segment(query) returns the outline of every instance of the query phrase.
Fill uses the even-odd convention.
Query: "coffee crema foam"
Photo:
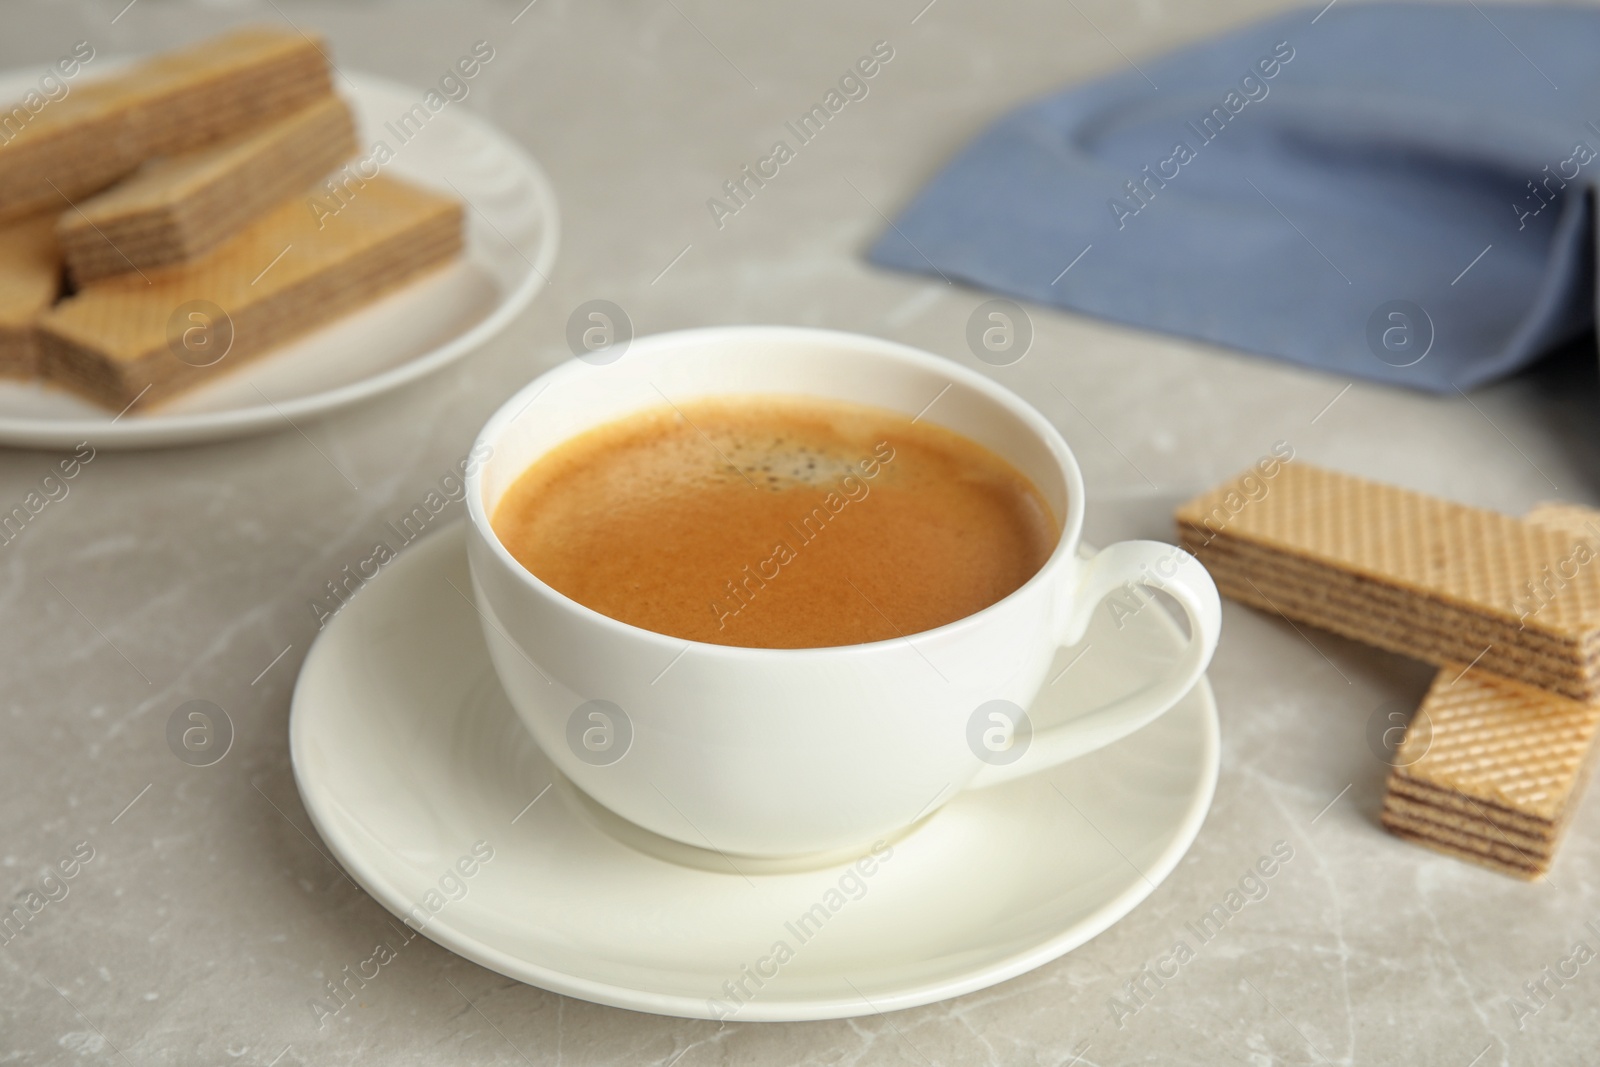
[[[827,647],[905,637],[961,619],[1007,596],[1039,571],[1056,546],[1060,527],[1037,489],[1004,459],[957,433],[885,410],[815,398],[725,397],[642,411],[569,439],[533,463],[506,492],[490,522],[501,542],[524,567],[559,592],[613,619],[682,639],[748,647],[787,648]]]

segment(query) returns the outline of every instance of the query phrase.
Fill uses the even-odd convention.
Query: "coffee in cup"
[[[513,484],[492,515],[493,532],[521,564],[556,591],[617,621],[688,640],[746,647],[811,648],[874,642],[927,631],[973,614],[1006,597],[1039,571],[1059,540],[1060,526],[1037,488],[1007,460],[959,433],[885,409],[816,397],[746,396],[660,405],[586,431],[540,457]]]

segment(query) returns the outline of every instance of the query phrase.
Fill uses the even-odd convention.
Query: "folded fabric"
[[[1464,390],[1510,373],[1594,326],[1593,185],[1600,170],[1600,10],[1521,4],[1373,4],[1336,2],[1296,11],[1023,106],[984,131],[911,202],[869,253],[873,263],[933,274],[1129,324],[1196,338],[1324,369],[1439,392]]]

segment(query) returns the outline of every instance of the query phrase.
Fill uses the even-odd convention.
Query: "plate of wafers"
[[[451,96],[334,68],[323,43],[290,30],[254,27],[131,63],[96,62],[88,46],[46,70],[0,74],[0,100],[18,101],[0,116],[0,445],[47,448],[135,448],[171,446],[286,428],[434,374],[489,341],[537,296],[555,263],[560,217],[550,181],[527,152]],[[488,58],[468,55],[451,86],[468,87]]]

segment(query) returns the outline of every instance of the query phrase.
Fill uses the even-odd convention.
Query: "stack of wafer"
[[[1600,725],[1600,704],[1580,702],[1484,672],[1449,668],[1440,671],[1396,752],[1382,814],[1383,825],[1396,835],[1502,872],[1532,879],[1547,873],[1594,761],[1596,728]]]
[[[207,375],[221,360],[240,363],[373,299],[417,274],[454,256],[461,246],[460,207],[454,200],[379,176],[322,227],[301,201],[289,201],[216,252],[190,265],[143,278],[129,273],[87,289],[50,310],[38,324],[45,375],[112,408],[159,402]]]
[[[1180,539],[1208,568],[1224,595],[1442,668],[1398,754],[1382,821],[1396,834],[1498,870],[1532,879],[1547,872],[1591,762],[1600,704],[1600,566],[1600,513],[1565,505],[1543,507],[1524,520],[1293,462],[1274,465],[1269,477],[1256,469],[1182,506],[1176,515]]]
[[[0,149],[0,218],[19,220],[0,236],[0,374],[35,375],[121,412],[162,402],[376,298],[455,257],[461,248],[461,213],[455,201],[384,175],[342,182],[337,212],[320,204],[317,186],[355,154],[355,129],[349,109],[334,93],[322,44],[294,30],[246,29],[148,60],[105,79],[80,86],[36,112]]]

